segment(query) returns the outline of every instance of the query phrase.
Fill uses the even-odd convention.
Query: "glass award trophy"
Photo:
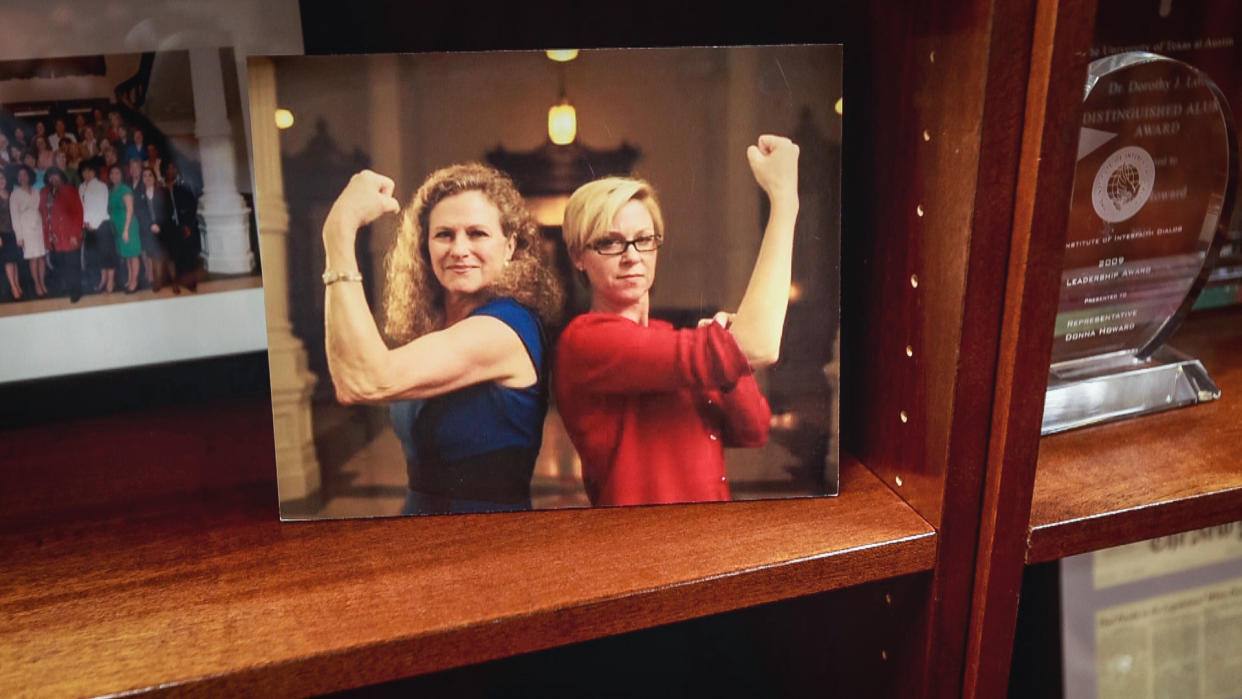
[[[1042,425],[1042,435],[1217,399],[1221,394],[1200,362],[1164,345],[1193,305],[1214,263],[1234,199],[1236,143],[1230,113],[1222,93],[1204,73],[1185,63],[1146,52],[1128,52],[1097,60],[1089,67],[1070,211],[1051,366]]]

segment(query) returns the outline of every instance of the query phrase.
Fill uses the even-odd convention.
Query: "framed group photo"
[[[258,350],[265,346],[262,293],[240,77],[232,49],[205,48],[138,53],[58,57],[0,62],[0,174],[4,175],[0,209],[0,330],[10,350],[0,368],[0,384]]]

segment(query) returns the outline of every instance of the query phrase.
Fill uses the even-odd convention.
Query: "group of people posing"
[[[406,209],[389,259],[382,334],[366,302],[354,249],[358,229],[400,208],[391,179],[367,170],[354,176],[334,204],[324,224],[326,350],[337,398],[344,403],[387,403],[406,456],[409,485],[404,514],[521,510],[531,508],[531,481],[551,392],[582,462],[585,488],[593,506],[729,500],[723,448],[762,446],[767,440],[770,411],[752,372],[777,360],[789,294],[794,230],[798,207],[798,146],[784,137],[764,135],[746,153],[754,178],[770,200],[770,214],[752,274],[738,310],[701,320],[697,328],[679,329],[650,316],[650,292],[666,230],[655,188],[641,178],[609,177],[585,184],[570,197],[562,228],[572,264],[591,286],[591,309],[566,325],[553,352],[544,328],[558,323],[564,294],[537,238],[537,226],[509,177],[480,164],[454,165],[430,174]]]
[[[157,291],[168,282],[176,293],[183,287],[195,290],[201,246],[198,230],[198,197],[171,160],[166,161],[156,146],[146,143],[141,129],[128,127],[114,110],[105,121],[102,110],[95,109],[95,123],[78,113],[74,131],[67,130],[65,118],[56,118],[50,135],[44,121],[35,121],[32,132],[22,123],[10,132],[0,131],[0,256],[8,286],[0,286],[15,301],[49,296],[52,287],[76,304],[85,290],[101,293],[134,292],[144,285]],[[53,283],[49,288],[49,268]]]

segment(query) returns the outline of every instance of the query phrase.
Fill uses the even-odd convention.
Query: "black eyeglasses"
[[[653,252],[659,248],[662,243],[662,237],[657,235],[648,235],[639,237],[629,241],[619,238],[603,238],[587,245],[597,253],[606,256],[615,256],[622,255],[630,245],[639,253]]]

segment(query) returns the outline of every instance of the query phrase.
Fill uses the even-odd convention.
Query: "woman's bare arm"
[[[374,402],[400,398],[417,398],[434,396],[482,381],[513,379],[531,362],[515,331],[498,319],[490,317],[469,317],[446,329],[423,336],[402,347],[391,350],[384,344],[359,282],[340,281],[325,288],[325,346],[330,372],[338,399],[344,403]],[[323,231],[327,267],[330,271],[353,274],[359,271],[354,248],[357,230],[385,214],[398,212],[393,180],[368,170],[356,174],[335,202],[326,219]]]
[[[387,360],[388,349],[380,335],[360,283],[342,281],[325,286],[325,346],[329,368],[339,400],[344,403],[364,402],[376,395],[376,387],[383,382],[378,378]],[[359,269],[355,252],[355,243],[358,229],[389,213],[396,213],[401,207],[392,195],[395,185],[391,179],[369,171],[363,171],[353,176],[328,213],[323,230],[323,238],[327,271],[358,275]]]
[[[795,225],[799,204],[797,185],[798,146],[788,139],[779,136],[764,135],[746,151],[752,171],[758,183],[769,197],[770,213],[758,256],[743,298],[729,328],[752,367],[768,366],[778,359],[791,282],[792,250]]]
[[[129,242],[129,231],[133,220],[134,212],[134,199],[132,194],[125,194],[122,199],[124,203],[126,211],[123,233],[123,242]]]

